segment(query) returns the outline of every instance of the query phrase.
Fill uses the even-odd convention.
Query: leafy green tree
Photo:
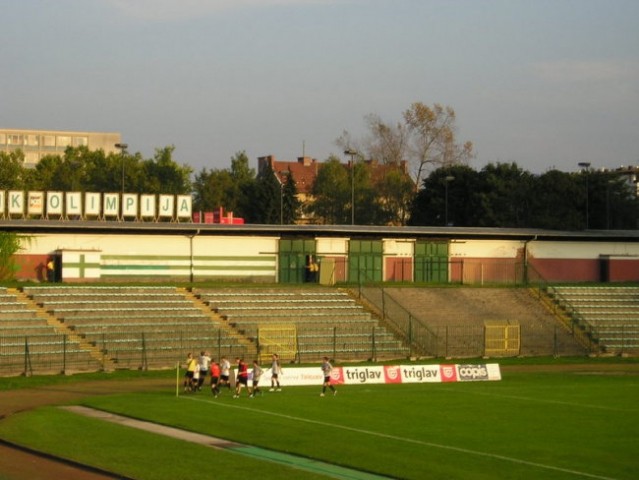
[[[415,189],[411,178],[398,168],[388,169],[382,177],[376,182],[375,189],[377,193],[382,218],[385,220],[382,224],[405,225],[409,217],[410,211],[410,207],[415,195]]]
[[[530,217],[531,197],[533,182],[533,176],[519,167],[514,163],[508,164],[502,163],[494,164],[490,163],[480,171],[481,186],[478,194],[480,200],[481,214],[479,221],[479,226],[520,228],[530,226]]]
[[[379,185],[373,184],[372,167],[372,162],[359,162],[354,165],[352,172],[355,178],[352,178],[351,193],[354,203],[354,211],[351,211],[351,222],[357,225],[385,225],[389,223],[389,215],[387,210],[385,210],[385,200],[379,189]]]
[[[32,188],[45,191],[48,190],[57,190],[56,184],[58,177],[58,170],[63,161],[62,157],[58,155],[46,155],[35,165],[35,173],[33,176]]]
[[[255,204],[256,174],[255,169],[249,168],[249,159],[245,151],[241,151],[236,153],[231,159],[231,168],[230,173],[233,180],[233,190],[229,194],[225,207],[227,211],[233,211],[235,216],[249,219],[253,216]]]
[[[282,186],[282,194],[281,198],[282,204],[282,224],[295,224],[300,217],[301,209],[301,203],[297,197],[298,193],[297,186],[294,178],[289,169]]]
[[[250,220],[255,223],[270,224],[279,224],[283,219],[283,196],[282,187],[271,166],[268,163],[262,171],[258,174],[253,192],[253,207],[251,213]]]
[[[638,201],[636,193],[636,185],[629,180],[627,175],[623,175],[616,171],[602,170],[592,170],[575,174],[576,181],[584,193],[588,195],[588,199],[582,198],[581,210],[586,212],[583,217],[588,216],[587,222],[590,229],[637,229],[637,217]]]
[[[226,208],[226,199],[230,197],[234,190],[234,183],[230,171],[226,169],[222,170],[218,169],[209,171],[202,169],[195,177],[193,185],[194,199],[194,211],[212,211],[223,206]]]
[[[531,195],[531,218],[530,223],[531,227],[561,230],[578,230],[585,228],[585,215],[581,207],[584,197],[584,191],[575,180],[574,175],[556,170],[549,170],[536,178]]]
[[[13,232],[0,232],[0,281],[14,280],[17,267],[14,261],[14,255],[23,249],[22,242],[31,240],[27,237],[22,237]]]
[[[0,152],[0,189],[7,190],[19,189],[23,187],[24,177],[23,173],[24,153],[19,149],[18,151],[6,152]]]
[[[458,226],[478,226],[481,216],[481,199],[478,193],[481,185],[481,180],[479,174],[468,166],[462,165],[457,165],[452,167],[440,168],[434,171],[423,181],[423,187],[416,196],[411,209],[409,225],[442,226],[448,224]]]
[[[178,165],[172,158],[175,146],[168,146],[161,149],[156,149],[155,154],[153,159],[144,161],[141,168],[142,178],[140,183],[136,191],[140,193],[145,192],[151,192],[171,194],[185,194],[191,192],[190,176],[192,172],[191,167]]]
[[[249,160],[245,152],[238,152],[231,159],[231,167],[227,169],[202,169],[195,177],[192,188],[194,195],[194,211],[211,211],[221,207],[227,212],[233,212],[235,217],[243,217],[248,223],[255,214],[253,210],[255,190],[255,170],[249,167]]]
[[[86,170],[87,178],[87,184],[84,189],[85,191],[108,192],[120,192],[127,189],[127,182],[126,173],[131,171],[130,166],[127,170],[127,153],[105,155],[103,150],[92,151],[87,160]]]
[[[312,188],[314,199],[313,203],[307,206],[311,215],[318,223],[327,224],[350,224],[351,218],[351,184],[350,169],[346,169],[338,157],[332,156],[325,162],[324,162],[319,170]]]

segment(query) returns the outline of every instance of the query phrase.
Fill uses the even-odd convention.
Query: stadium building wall
[[[362,283],[371,281],[398,282],[481,284],[520,284],[528,280],[542,279],[550,282],[639,281],[639,241],[579,241],[500,238],[472,238],[472,235],[436,237],[427,232],[423,235],[406,235],[389,238],[385,232],[350,235],[346,232],[325,236],[300,227],[299,232],[235,233],[193,230],[189,233],[120,232],[116,231],[86,232],[80,229],[68,232],[26,233],[22,251],[14,257],[18,268],[16,279],[42,281],[47,278],[46,265],[51,257],[57,260],[57,279],[67,282],[108,281],[199,281],[214,280],[273,283],[301,283],[307,281],[304,271],[306,255],[314,255],[321,265],[319,278],[329,283],[343,282]]]

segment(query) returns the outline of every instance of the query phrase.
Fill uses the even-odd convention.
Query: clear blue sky
[[[566,171],[577,170],[577,162],[588,161],[596,168],[639,164],[639,0],[55,0],[0,0],[0,127],[120,132],[132,151],[151,157],[155,148],[175,144],[174,160],[195,168],[228,168],[235,152],[245,150],[255,168],[257,156],[272,154],[281,160],[292,160],[304,153],[323,162],[331,153],[342,155],[334,140],[346,129],[357,139],[366,135],[364,117],[372,113],[389,122],[397,122],[412,102],[439,103],[455,108],[460,139],[474,142],[478,157],[471,165],[478,169],[490,162],[512,162],[537,174],[553,167]]]

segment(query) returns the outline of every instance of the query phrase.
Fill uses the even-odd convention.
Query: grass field
[[[227,392],[216,400],[207,392],[176,396],[175,379],[166,374],[167,391],[92,397],[81,402],[88,406],[266,449],[274,460],[276,451],[391,478],[414,479],[636,479],[639,468],[639,375],[600,369],[594,363],[591,369],[538,371],[530,368],[504,368],[502,382],[360,386],[341,387],[337,396],[319,397],[319,387],[286,387],[282,393],[265,393],[262,397],[233,399]],[[337,478],[328,473],[303,471],[290,457],[276,462],[259,458],[265,450],[219,450],[82,416],[54,407],[46,407],[5,418],[0,424],[0,438],[138,479],[243,479],[255,475],[262,479]]]

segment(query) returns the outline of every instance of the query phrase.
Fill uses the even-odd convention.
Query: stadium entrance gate
[[[369,282],[381,282],[383,279],[383,244],[381,240],[357,240],[351,239],[349,243],[348,264],[348,278],[349,282],[355,282],[358,284]]]
[[[449,250],[447,242],[417,241],[415,245],[414,261],[415,263],[414,273],[415,277],[413,281],[417,282],[440,283],[448,283],[448,260]]]
[[[316,249],[316,244],[314,239],[279,239],[279,265],[278,269],[279,279],[279,283],[290,284],[296,284],[303,283],[306,278],[306,260],[309,255],[315,255]]]

